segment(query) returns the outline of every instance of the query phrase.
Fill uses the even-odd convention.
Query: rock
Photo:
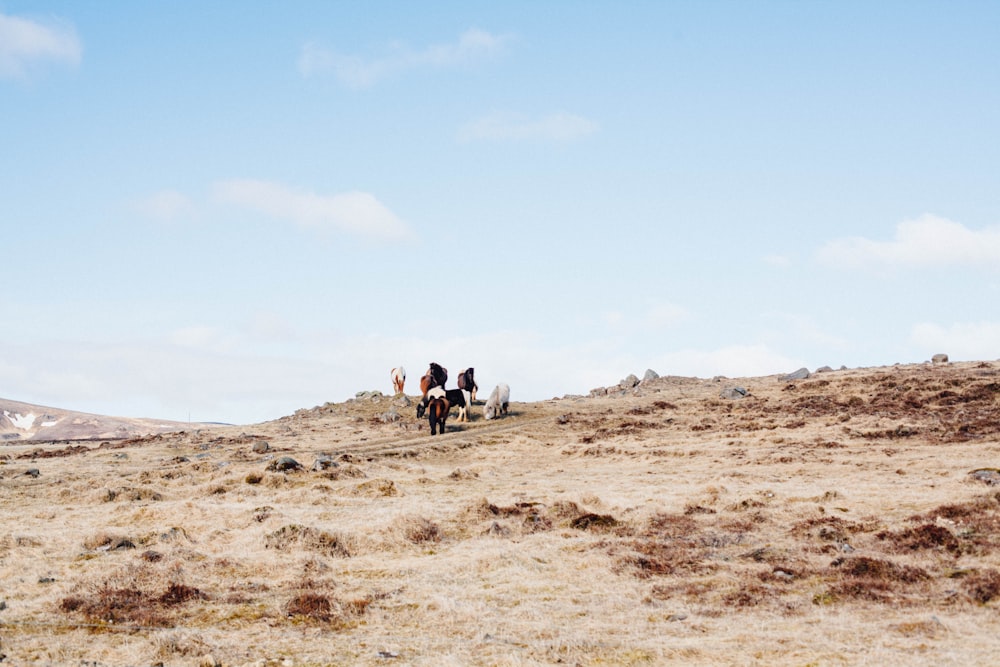
[[[26,470],[24,474],[30,476],[34,478],[40,477],[40,473],[39,469],[35,468],[31,468],[27,470]]]
[[[327,455],[318,455],[310,469],[315,472],[323,471],[332,468],[339,467],[339,464],[331,457]]]
[[[949,358],[947,354],[940,353],[933,355],[931,360],[933,364],[945,364],[949,362]]]
[[[268,442],[263,440],[258,440],[253,443],[251,448],[254,453],[261,454],[265,453],[269,451],[270,447]]]
[[[729,387],[723,389],[720,393],[721,398],[736,400],[739,399],[744,398],[748,395],[748,391],[744,388],[739,386]]]
[[[816,373],[824,373],[831,372],[834,370],[829,366],[822,366],[816,370]]]
[[[399,413],[394,406],[386,412],[379,416],[382,423],[393,423],[398,422],[401,418]]]
[[[297,462],[294,458],[287,456],[283,456],[272,461],[267,467],[267,471],[280,471],[284,472],[288,471],[301,470],[303,469],[302,465]]]
[[[618,387],[624,390],[633,388],[639,384],[639,378],[633,374],[631,374],[619,382]]]
[[[791,373],[785,375],[781,377],[781,381],[786,382],[797,380],[801,380],[809,378],[811,374],[808,369],[803,367]]]
[[[597,388],[593,389],[589,392],[590,397],[597,397],[606,396],[608,392],[606,388],[602,387]]]
[[[406,394],[401,394],[394,400],[393,404],[398,407],[409,407],[413,404],[411,400]]]
[[[1000,469],[994,468],[984,468],[980,469],[974,470],[969,473],[973,479],[986,483],[991,486],[996,486],[1000,485]]]
[[[643,382],[657,379],[660,377],[655,371],[651,369],[647,369],[643,377]]]

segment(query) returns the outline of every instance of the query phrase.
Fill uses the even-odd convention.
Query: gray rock
[[[781,377],[781,381],[788,382],[788,381],[801,380],[809,378],[811,374],[808,369],[803,367],[791,373],[785,375]]]
[[[728,387],[723,389],[720,393],[721,398],[736,400],[744,398],[750,393],[743,387],[736,386],[734,387]]]
[[[301,470],[304,468],[294,458],[287,456],[282,456],[272,461],[267,467],[267,471],[288,471]]]
[[[311,467],[311,470],[315,472],[323,471],[332,468],[340,467],[339,465],[331,456],[325,455],[318,455]]]
[[[831,372],[834,370],[829,366],[822,366],[816,370],[816,373],[824,373]]]
[[[602,387],[597,388],[593,389],[588,394],[592,397],[597,397],[606,396],[608,392],[606,388]]]
[[[394,406],[386,412],[379,416],[382,423],[393,423],[398,422],[401,418],[399,413]]]
[[[638,385],[639,381],[638,377],[633,374],[627,375],[627,377],[620,381],[618,386],[622,389],[626,390],[634,387]]]
[[[643,377],[643,382],[657,379],[660,377],[655,371],[651,369],[647,369]]]
[[[1000,485],[1000,469],[992,468],[976,469],[969,474],[972,478],[985,483],[991,486],[996,486]]]
[[[24,474],[30,476],[34,478],[40,477],[40,473],[39,469],[35,468],[31,468],[27,470],[26,470]]]
[[[260,454],[266,453],[270,448],[268,441],[258,440],[253,443],[251,450],[255,453]]]
[[[933,364],[945,364],[949,362],[949,358],[947,354],[940,353],[934,355],[931,360]]]

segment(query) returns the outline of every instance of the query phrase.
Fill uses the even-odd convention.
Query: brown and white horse
[[[404,368],[401,366],[392,369],[390,374],[393,385],[394,391],[396,395],[403,393],[406,377],[406,373]]]
[[[437,434],[439,428],[442,435],[445,431],[445,425],[448,415],[450,407],[448,399],[435,397],[430,399],[427,408],[430,427],[430,433],[432,436]]]
[[[470,396],[469,401],[470,406],[476,399],[476,394],[478,387],[474,379],[474,368],[470,367],[461,371],[458,377],[457,383],[459,388],[467,392]]]

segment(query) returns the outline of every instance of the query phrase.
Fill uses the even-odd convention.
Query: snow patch
[[[36,417],[33,413],[29,413],[26,415],[22,415],[19,413],[11,413],[5,410],[4,415],[10,420],[14,427],[23,430],[29,430],[34,424]]]

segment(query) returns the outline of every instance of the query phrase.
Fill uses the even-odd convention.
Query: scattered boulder
[[[974,470],[969,473],[972,478],[992,486],[1000,486],[1000,469],[994,468],[984,468],[980,469]]]
[[[744,398],[749,394],[748,390],[743,387],[737,386],[724,388],[720,393],[720,397],[727,399],[736,400]]]
[[[619,382],[619,388],[625,390],[633,388],[639,384],[639,378],[633,374],[630,374]]]
[[[258,440],[253,443],[251,448],[253,452],[257,454],[261,454],[265,453],[269,451],[270,447],[268,442],[263,440]]]
[[[643,377],[643,382],[657,379],[661,376],[652,369],[647,369]]]
[[[395,407],[391,407],[389,410],[381,414],[379,418],[382,423],[394,423],[400,421],[401,417],[399,413]]]
[[[606,396],[608,392],[605,387],[599,387],[592,389],[589,393],[590,397],[599,397]]]
[[[810,377],[810,372],[807,368],[803,367],[791,373],[785,375],[781,377],[781,381],[786,382],[806,379]]]
[[[278,471],[283,472],[301,470],[303,469],[302,465],[297,462],[294,458],[287,456],[283,456],[272,461],[267,467],[267,471]]]
[[[931,360],[933,364],[945,364],[949,362],[949,358],[947,354],[940,353],[933,355]]]
[[[331,456],[325,455],[318,455],[310,469],[315,472],[319,472],[333,468],[339,467],[339,464]]]
[[[831,372],[834,370],[829,366],[823,366],[814,371],[817,373],[824,373]]]
[[[35,468],[31,468],[27,470],[26,470],[24,474],[31,477],[36,478],[40,476],[40,472],[39,469]]]

